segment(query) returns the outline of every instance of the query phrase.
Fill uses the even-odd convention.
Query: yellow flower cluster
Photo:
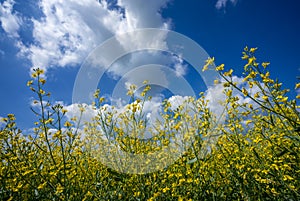
[[[93,106],[98,114],[92,122],[87,122],[82,130],[79,129],[81,116],[85,111],[84,106],[80,107],[81,115],[66,122],[65,117],[67,111],[60,105],[52,105],[48,99],[46,91],[42,88],[46,82],[42,75],[43,71],[38,69],[33,72],[33,80],[26,83],[37,96],[35,103],[40,105],[41,111],[33,111],[39,118],[32,133],[24,133],[17,128],[16,119],[12,113],[2,120],[5,124],[0,130],[0,147],[1,151],[0,172],[0,200],[154,200],[176,200],[180,201],[205,200],[300,200],[300,140],[299,136],[300,124],[300,114],[295,100],[289,100],[286,94],[288,90],[281,89],[282,84],[272,79],[268,70],[269,62],[263,62],[259,65],[255,56],[256,48],[245,47],[242,58],[246,61],[244,83],[261,90],[253,95],[244,87],[239,88],[233,81],[232,70],[225,72],[223,63],[214,68],[224,80],[224,92],[226,99],[223,104],[225,119],[220,125],[218,117],[211,112],[203,92],[197,100],[191,97],[176,109],[172,109],[171,102],[165,101],[161,116],[163,120],[157,121],[150,129],[143,111],[147,93],[151,88],[147,84],[141,94],[142,99],[135,99],[134,94],[137,86],[131,86],[127,92],[133,99],[125,111],[120,113],[103,105],[104,99],[97,90],[94,95],[96,100]],[[158,159],[170,159],[163,151],[161,151],[173,142],[186,150],[182,156],[173,163],[148,174],[127,174],[117,171],[119,167],[103,165],[95,153],[114,161],[117,157],[107,153],[115,153],[112,147],[117,147],[125,153],[136,155],[155,154]],[[239,98],[233,94],[234,89],[253,101],[245,103],[239,102]],[[213,64],[215,58],[208,58],[204,71]],[[122,161],[129,169],[138,164]],[[146,131],[152,134],[152,138],[144,139]],[[147,168],[153,166],[152,161],[146,161]],[[109,139],[113,146],[104,146]],[[295,88],[300,88],[300,82]]]

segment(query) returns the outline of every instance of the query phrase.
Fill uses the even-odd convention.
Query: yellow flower
[[[41,184],[38,186],[38,189],[42,189],[46,186],[47,182],[45,182]]]
[[[268,96],[264,96],[261,98],[265,101],[268,101]]]
[[[71,127],[73,125],[68,121],[66,121],[64,125],[66,127]]]
[[[203,71],[205,71],[209,69],[207,68],[211,65],[213,65],[214,61],[214,57],[210,58],[207,59],[205,64],[202,70]]]
[[[182,123],[180,122],[178,123],[174,126],[175,131],[176,130],[180,130],[179,129]]]
[[[192,183],[193,181],[193,179],[192,178],[188,178],[187,181],[187,183]]]
[[[41,84],[45,84],[46,82],[46,80],[42,78],[40,78],[39,81]]]
[[[255,57],[250,57],[250,58],[248,58],[248,63],[244,66],[244,69],[245,71],[247,70],[248,66],[253,65],[256,66],[256,63],[253,62],[257,59]],[[254,64],[255,64],[255,65]]]
[[[52,118],[50,118],[43,123],[47,124],[50,124],[55,120]]]
[[[106,100],[104,99],[106,98],[102,97],[99,99],[101,104],[102,103]]]
[[[100,90],[98,89],[94,92],[93,97],[95,98],[99,98]]]
[[[293,178],[291,176],[287,175],[283,175],[283,179],[284,181],[289,180],[293,180]]]
[[[179,113],[177,113],[174,115],[174,119],[177,119],[179,115]]]
[[[45,93],[45,91],[41,89],[40,88],[39,93],[42,95],[46,94]]]
[[[44,74],[44,70],[43,69],[39,69],[39,67],[36,71],[36,72],[38,75],[43,74]]]
[[[85,194],[85,198],[84,196],[83,201],[87,200],[93,196],[93,194],[89,191]]]
[[[35,72],[31,74],[32,79],[33,78],[36,78],[38,76],[37,73],[36,74]]]
[[[242,93],[245,95],[243,96],[248,96],[248,91],[244,88],[242,88]]]
[[[255,58],[256,57],[252,57],[248,59],[248,63],[250,64],[254,63],[252,62],[256,60]]]
[[[28,86],[32,85],[33,81],[34,80],[30,80],[27,82],[27,86]]]
[[[7,116],[9,120],[14,121],[16,119],[14,115],[15,114],[8,114]]]
[[[295,89],[296,89],[300,88],[300,83],[297,83],[295,87]]]
[[[137,197],[140,195],[140,191],[136,192],[134,192],[134,196]]]
[[[226,82],[222,85],[225,87],[229,87],[231,85],[227,82]]]
[[[214,57],[210,57],[212,58],[208,58],[206,61],[206,64],[211,65],[214,63]]]
[[[249,88],[253,88],[253,82],[248,82],[249,86]]]
[[[249,52],[252,53],[253,53],[259,48],[255,47],[257,48],[251,48]]]
[[[208,65],[205,64],[202,69],[203,72],[207,70],[208,70]]]
[[[162,189],[163,193],[165,193],[169,190],[171,189],[167,187],[166,187]]]
[[[231,68],[228,72],[224,72],[225,77],[226,76],[230,76],[231,78],[233,71]]]
[[[14,197],[12,196],[6,201],[13,201],[14,199]]]
[[[232,97],[232,90],[228,90],[226,93],[226,96],[230,97],[231,95]]]
[[[276,188],[272,188],[271,191],[273,194],[278,194],[278,192],[274,189]]]
[[[23,175],[24,176],[29,174],[33,172],[35,170],[28,170],[24,172]]]
[[[129,96],[131,96],[135,93],[131,90],[128,90],[127,95]]]
[[[224,64],[222,64],[216,67],[216,71],[220,71],[224,70]]]
[[[245,52],[244,54],[241,58],[244,60],[248,59],[249,57]]]
[[[263,62],[262,65],[265,69],[270,63],[271,62]]]
[[[285,103],[286,103],[288,99],[288,97],[285,97],[280,100]]]
[[[59,194],[63,192],[64,188],[59,184],[56,188],[56,190],[55,194]]]
[[[264,78],[263,81],[265,83],[274,83],[274,80],[273,80],[269,78]]]
[[[246,120],[246,125],[250,124],[251,122],[252,124],[252,120]]]
[[[57,130],[53,136],[55,138],[59,137],[61,133],[61,131],[59,129],[58,132]]]

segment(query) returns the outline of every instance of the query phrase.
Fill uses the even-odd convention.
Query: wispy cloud
[[[230,2],[234,5],[236,5],[236,4],[238,0],[218,0],[215,6],[216,8],[220,10],[221,9],[225,9],[228,3],[229,2]]]
[[[0,4],[0,19],[1,25],[4,31],[11,37],[19,37],[19,36],[18,32],[22,21],[21,19],[16,12],[13,12],[13,7],[15,3],[13,0],[7,0]]]
[[[4,51],[0,49],[0,58],[4,57],[5,53]]]

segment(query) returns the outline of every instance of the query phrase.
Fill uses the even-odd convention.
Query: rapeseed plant
[[[80,106],[81,116],[66,120],[65,116],[68,111],[60,104],[53,105],[48,98],[52,95],[44,89],[46,82],[41,69],[33,70],[32,79],[26,83],[36,96],[34,104],[38,105],[39,110],[31,109],[37,116],[36,126],[31,133],[25,133],[18,129],[15,116],[9,113],[2,121],[6,124],[0,130],[0,147],[1,151],[0,174],[0,200],[7,200],[300,200],[300,138],[298,130],[300,123],[297,101],[288,98],[286,89],[282,89],[282,83],[272,78],[269,71],[270,62],[259,62],[255,55],[257,48],[245,47],[241,57],[246,62],[244,66],[244,84],[241,88],[234,79],[232,68],[225,71],[225,64],[214,66],[214,58],[208,58],[203,70],[216,70],[223,79],[215,82],[224,86],[225,99],[223,105],[226,119],[220,124],[217,117],[211,112],[204,94],[197,99],[190,97],[175,110],[169,101],[163,102],[162,119],[149,128],[143,109],[146,101],[152,98],[146,95],[151,88],[148,84],[139,96],[135,96],[136,86],[129,87],[128,94],[132,99],[124,112],[104,105],[105,100],[98,89],[94,95],[95,100],[93,106],[97,114],[91,122],[86,122],[84,128],[80,128],[82,115],[85,111],[85,106]],[[147,174],[126,174],[112,162],[103,164],[101,160],[112,161],[122,156],[107,154],[118,150],[132,154],[157,154],[156,158],[171,160],[172,156],[164,153],[164,148],[175,142],[185,151],[171,164],[166,164]],[[238,91],[242,97],[250,98],[251,102],[241,102],[235,92]],[[147,131],[152,134],[150,139],[142,139]],[[135,168],[135,163],[127,163],[127,168]],[[144,163],[150,167],[154,164],[149,160]],[[300,82],[294,88],[300,88]],[[259,89],[252,93],[253,88]],[[98,158],[99,151],[103,154]],[[104,150],[97,150],[100,146]]]

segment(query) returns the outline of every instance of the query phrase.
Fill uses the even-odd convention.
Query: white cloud
[[[174,57],[175,61],[176,61],[174,66],[175,70],[175,73],[177,77],[184,76],[186,74],[187,66],[188,65],[183,65],[183,61],[184,61],[181,55],[177,55],[179,56]]]
[[[171,106],[170,110],[171,109],[174,110],[176,109],[186,101],[188,100],[188,97],[186,96],[182,96],[176,95],[171,97],[167,100],[170,102]]]
[[[87,54],[102,41],[112,35],[103,23],[103,19],[108,16],[118,21],[120,17],[116,12],[107,10],[106,5],[93,0],[83,1],[64,0],[66,1],[56,0],[51,1],[43,0],[39,3],[44,15],[45,16],[38,20],[33,19],[33,23],[34,27],[33,32],[35,43],[28,46],[22,46],[22,52],[26,54],[31,61],[33,66],[36,67],[48,68],[53,66],[62,67],[69,65],[73,65],[81,63]]]
[[[217,118],[220,118],[220,120],[224,119],[223,113],[224,111],[224,106],[220,103],[222,103],[226,100],[226,96],[224,93],[224,89],[223,82],[222,82],[218,84],[217,84],[212,87],[208,88],[206,92],[205,93],[205,99],[209,101],[208,106],[212,112],[216,115]],[[232,79],[233,82],[237,83],[237,87],[241,89],[243,86],[253,98],[254,94],[260,91],[259,87],[255,86],[251,88],[244,82],[242,77],[233,76]],[[241,93],[235,89],[234,88],[232,95],[232,96],[236,96],[239,98],[238,102],[239,104],[248,103],[252,104],[254,108],[258,106],[253,100],[248,97],[244,97]]]
[[[224,122],[226,117],[226,110],[223,115],[224,109],[224,105],[222,105],[226,99],[224,92],[223,82],[207,89],[205,93],[205,99],[209,101],[207,106],[216,116],[219,124]],[[163,112],[163,97],[156,96],[151,100],[145,101],[143,109],[143,113],[148,121],[148,128],[152,127],[157,120],[164,121],[161,116]],[[175,95],[167,98],[171,105],[170,109],[174,111],[181,105],[184,104],[186,108],[190,109],[194,107],[193,104],[189,103],[189,96],[183,96]],[[244,82],[242,77],[233,76],[232,80],[237,83],[237,87],[241,88],[244,87],[249,93],[252,96],[260,90],[258,87],[254,86],[251,88]],[[85,110],[82,117],[81,123],[87,122],[91,122],[92,118],[96,116],[98,111],[93,109],[91,105],[84,104]],[[112,105],[106,104],[102,107],[106,112],[109,111],[111,112],[116,111],[116,115],[123,113],[128,110],[127,108],[128,104],[116,104],[113,110]],[[65,116],[70,120],[73,116],[79,117],[80,113],[79,104],[72,104],[64,106],[68,111]],[[254,108],[259,107],[254,101],[247,97],[244,97],[238,90],[233,90],[233,96],[237,96],[239,98],[238,102],[239,104],[248,103],[252,104]],[[189,116],[194,116],[194,110],[188,112]],[[59,104],[64,105],[63,102]]]
[[[230,2],[234,5],[236,5],[236,4],[238,0],[218,0],[215,6],[216,8],[220,10],[221,9],[225,9],[225,7],[226,7],[228,2]]]
[[[119,41],[124,48],[143,45],[145,41],[142,36],[130,35],[126,35],[126,40],[121,40],[122,33],[145,27],[168,28],[168,23],[161,16],[159,10],[166,5],[168,0],[160,1],[156,0],[147,2],[147,7],[144,1],[136,0],[119,0],[116,4],[124,10],[118,9],[115,4],[114,10],[105,0],[101,1],[89,0],[84,1],[64,0],[55,0],[51,1],[45,0],[41,0],[40,4],[44,17],[37,20],[33,19],[33,35],[35,43],[27,46],[21,43],[19,45],[22,54],[28,57],[31,61],[33,67],[49,68],[54,67],[64,67],[70,65],[76,65],[81,64],[86,56],[96,47],[110,37],[116,34],[120,35]],[[160,38],[156,38],[153,44],[163,45],[164,35]],[[122,41],[130,41],[130,44],[126,43],[122,45]],[[132,37],[132,40],[128,40],[128,37]]]
[[[68,111],[68,113],[67,111],[66,116],[69,120],[74,117],[80,118],[81,112],[80,108],[84,108],[84,112],[82,112],[82,114],[80,122],[81,125],[86,122],[91,122],[93,118],[97,115],[97,111],[93,109],[94,108],[90,105],[82,104],[84,105],[73,104],[66,106],[63,107]]]
[[[208,107],[217,117],[217,124],[221,124],[224,123],[226,116],[226,110],[224,116],[222,114],[224,110],[224,106],[220,104],[225,101],[226,97],[224,94],[224,88],[222,83],[221,83],[209,88],[205,93],[206,100],[209,100]],[[145,101],[143,111],[144,116],[147,120],[147,129],[154,128],[155,123],[159,120],[163,124],[164,120],[161,115],[163,113],[163,97],[155,97],[150,101]],[[181,105],[183,104],[185,109],[181,112],[187,112],[192,118],[195,114],[195,109],[193,104],[189,102],[189,96],[182,96],[176,95],[169,98],[168,99],[171,105],[170,109],[174,111]],[[249,86],[244,82],[242,77],[233,76],[233,82],[236,82],[239,88],[245,87],[252,97],[256,92],[260,91],[258,87],[249,88]],[[91,106],[85,105],[86,110],[83,114],[82,121],[81,123],[86,122],[91,122],[92,118],[96,116],[98,111],[93,110]],[[127,105],[125,104],[116,105],[116,106],[113,110],[111,105],[106,104],[103,108],[106,112],[109,111],[111,112],[116,111],[116,116],[127,111],[128,113]],[[258,106],[254,101],[247,97],[244,97],[238,90],[233,90],[233,96],[239,97],[238,104],[248,103],[252,104],[254,108]],[[68,111],[66,115],[69,119],[75,116],[79,117],[80,111],[77,104],[73,104],[65,107]],[[146,132],[144,137],[148,138],[155,133],[155,128],[152,134],[147,131]],[[180,136],[176,136],[177,140],[181,139]],[[213,143],[213,137],[211,142],[208,143]],[[172,120],[171,123],[175,123]]]
[[[112,36],[116,36],[119,43],[118,47],[128,52],[145,47],[145,44],[154,49],[167,49],[166,36],[163,32],[159,35],[141,34],[132,33],[133,30],[144,28],[155,28],[168,29],[170,25],[170,20],[164,19],[161,15],[161,11],[167,4],[171,0],[155,0],[146,2],[139,0],[118,0],[114,5],[110,5],[109,1],[104,0],[100,1],[90,0],[83,1],[67,0],[41,0],[38,5],[43,15],[40,19],[32,18],[33,30],[32,30],[34,42],[23,44],[22,39],[18,40],[16,44],[20,51],[19,55],[24,56],[30,60],[33,68],[41,68],[45,69],[70,66],[79,66],[94,49]],[[108,72],[116,79],[121,77],[135,68],[139,66],[152,63],[170,67],[173,69],[177,77],[184,76],[187,69],[181,57],[176,55],[167,55],[160,52],[150,51],[134,52],[124,59],[121,58],[111,66],[109,67]],[[172,83],[167,82],[171,76],[164,71],[158,72],[155,70],[148,69],[143,79],[147,79],[155,83],[159,83],[163,82],[165,89]],[[126,81],[135,84],[140,81],[139,76],[127,76]],[[96,58],[96,60],[102,64],[107,64],[104,58]]]
[[[183,64],[183,59],[176,55],[167,55],[158,51],[144,51],[136,52],[135,50],[144,48],[146,44],[154,49],[167,49],[166,36],[164,32],[158,35],[154,34],[137,33],[132,31],[143,28],[154,28],[169,29],[170,20],[163,19],[160,12],[167,4],[169,0],[158,0],[148,1],[146,5],[144,1],[138,0],[118,0],[115,5],[109,5],[108,1],[102,1],[88,0],[84,1],[64,0],[41,0],[39,4],[43,15],[40,19],[32,19],[33,23],[33,33],[34,43],[25,45],[20,41],[16,44],[20,49],[20,54],[28,58],[31,62],[33,68],[39,67],[45,69],[56,67],[79,66],[90,53],[98,46],[111,37],[115,35],[119,44],[117,46],[126,52],[130,52],[127,57],[118,59],[107,71],[115,80],[122,77],[127,73],[131,71],[131,75],[127,76],[125,81],[135,84],[146,79],[154,83],[162,83],[164,88],[168,88],[168,80],[173,74],[167,74],[165,70],[159,72],[149,66],[144,76],[138,75],[132,70],[139,66],[147,64],[157,64],[170,67],[173,69],[177,77],[185,75],[187,67]],[[103,67],[107,67],[107,58],[98,57],[90,59]],[[126,90],[124,85],[122,90]],[[143,76],[143,80],[139,79]]]
[[[205,99],[209,101],[208,104],[208,106],[213,113],[218,117],[220,117],[222,114],[224,110],[224,108],[221,103],[225,101],[226,99],[226,97],[223,91],[224,89],[223,84],[216,84],[215,86],[208,88],[205,95]]]
[[[15,3],[13,0],[7,0],[0,4],[0,19],[1,25],[5,32],[11,37],[19,37],[18,31],[20,27],[21,23],[21,19],[22,18],[18,17],[17,13],[13,12],[13,7]]]
[[[151,27],[162,28],[168,28],[168,23],[162,22],[163,20],[160,13],[161,8],[162,8],[166,5],[169,0],[155,0],[144,2],[146,1],[136,0],[119,0],[117,4],[125,9],[126,22],[124,28],[123,30],[121,26],[121,31],[124,31],[133,30],[137,28],[147,28]]]

